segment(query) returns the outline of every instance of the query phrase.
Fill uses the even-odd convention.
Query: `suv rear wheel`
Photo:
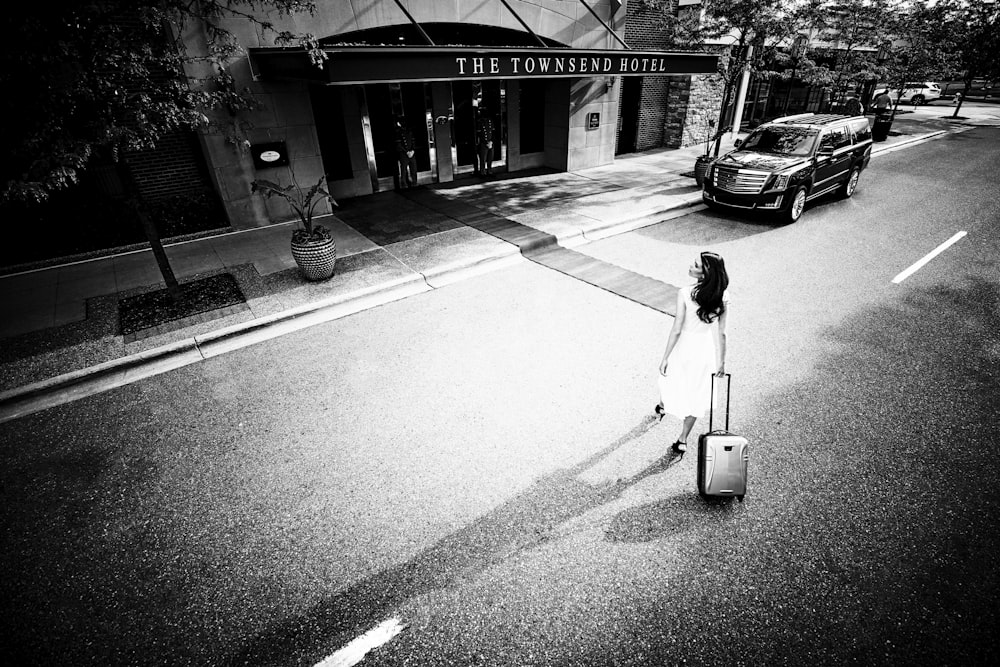
[[[911,101],[913,105],[923,105],[925,101],[925,96],[917,94],[913,97]]]
[[[838,195],[843,198],[850,198],[853,194],[856,188],[860,175],[860,169],[856,167],[852,169],[848,178],[838,190]]]
[[[804,186],[800,186],[795,191],[791,199],[791,203],[784,213],[784,218],[787,223],[795,223],[801,216],[806,204],[807,191]]]

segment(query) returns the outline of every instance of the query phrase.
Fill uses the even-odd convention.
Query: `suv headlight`
[[[790,177],[789,174],[783,174],[776,177],[773,184],[773,189],[779,190],[783,190],[787,188]]]

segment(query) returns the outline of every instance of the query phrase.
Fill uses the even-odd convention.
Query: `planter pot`
[[[702,187],[709,167],[714,158],[703,155],[697,157],[694,170],[695,178],[698,187]]]
[[[314,281],[328,279],[334,274],[336,259],[336,240],[332,238],[327,240],[317,241],[309,241],[302,243],[291,242],[291,249],[292,255],[306,279]]]

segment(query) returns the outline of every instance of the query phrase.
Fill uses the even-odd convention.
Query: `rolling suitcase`
[[[712,496],[735,497],[742,503],[746,490],[748,459],[748,441],[744,437],[729,432],[729,396],[731,384],[731,375],[727,374],[725,430],[713,430],[713,424],[715,396],[715,375],[712,376],[712,403],[710,409],[709,431],[701,435],[698,440],[697,480],[699,493],[704,497]]]

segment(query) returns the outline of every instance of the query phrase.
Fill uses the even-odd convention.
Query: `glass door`
[[[365,122],[370,128],[370,137],[366,136],[369,152],[372,157],[369,169],[374,169],[372,180],[378,192],[400,187],[400,166],[396,143],[396,123],[399,118],[413,134],[419,184],[436,181],[436,161],[429,91],[423,82],[413,83],[370,84],[364,85],[365,99]]]
[[[423,83],[405,83],[401,84],[389,84],[390,90],[394,95],[398,89],[399,99],[399,109],[405,124],[413,134],[416,146],[415,151],[418,175],[418,184],[426,184],[437,180],[436,158],[434,142],[432,109],[429,86]]]
[[[505,82],[498,80],[476,81],[451,81],[453,107],[452,146],[452,161],[456,175],[471,174],[475,169],[477,147],[475,134],[477,112],[487,116],[493,121],[493,143],[494,147],[492,167],[494,171],[507,166],[507,111]]]

